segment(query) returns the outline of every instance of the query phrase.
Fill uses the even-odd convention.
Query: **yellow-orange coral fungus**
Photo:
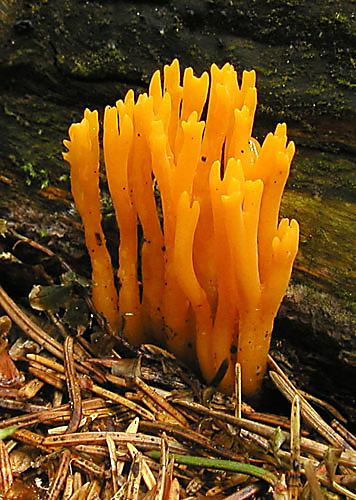
[[[120,234],[118,276],[120,289],[117,297],[110,260],[101,226],[98,180],[99,153],[97,113],[86,110],[82,123],[72,125],[65,155],[71,166],[72,190],[75,202],[82,218],[93,269],[93,299],[97,307],[114,327],[122,326],[124,335],[133,343],[155,340],[186,361],[198,364],[204,378],[210,383],[222,366],[228,367],[219,387],[230,392],[234,384],[235,362],[242,366],[242,386],[245,395],[251,396],[259,389],[265,372],[273,322],[287,287],[298,246],[298,224],[295,220],[279,219],[280,203],[294,153],[294,143],[288,142],[285,123],[277,125],[275,132],[268,134],[262,144],[251,136],[257,101],[254,71],[244,71],[240,82],[233,66],[227,63],[221,69],[213,64],[210,71],[197,78],[188,67],[181,79],[179,62],[164,67],[163,78],[157,70],[152,77],[148,93],[135,98],[132,90],[113,107],[107,107],[104,115],[103,148],[107,178]]]
[[[70,141],[63,141],[68,150],[63,156],[71,164],[71,182],[73,198],[82,219],[85,231],[85,238],[91,261],[92,266],[93,292],[92,290],[93,300],[99,312],[103,314],[114,329],[119,327],[120,319],[118,311],[118,297],[114,282],[113,271],[110,256],[107,249],[101,225],[100,197],[99,192],[99,164],[98,115],[97,111],[91,112],[87,109],[81,122],[71,125],[69,131]]]

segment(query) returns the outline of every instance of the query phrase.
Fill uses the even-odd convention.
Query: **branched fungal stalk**
[[[174,60],[172,64],[164,67],[163,82],[159,70],[152,77],[148,94],[140,94],[136,100],[132,90],[113,107],[106,107],[104,118],[103,146],[106,174],[120,234],[118,277],[121,291],[114,289],[114,274],[101,225],[99,182],[98,112],[86,110],[82,121],[71,126],[64,156],[71,166],[72,193],[84,225],[86,241],[92,263],[93,301],[115,330],[122,328],[127,339],[136,344],[154,339],[184,360],[191,362],[197,360],[203,377],[210,383],[224,360],[228,367],[220,388],[231,392],[234,382],[234,366],[237,361],[241,364],[243,393],[250,397],[258,391],[265,371],[274,319],[286,290],[298,247],[299,229],[296,220],[279,219],[280,203],[294,153],[294,142],[287,142],[286,124],[278,124],[274,133],[267,135],[262,145],[251,135],[257,101],[254,71],[244,71],[240,84],[232,64],[225,64],[221,69],[212,64],[210,73],[195,77],[191,68],[185,69],[182,84],[178,60]],[[143,241],[137,238],[137,224],[142,225]],[[159,192],[159,211],[156,202],[155,185]],[[140,283],[137,254],[141,256]]]

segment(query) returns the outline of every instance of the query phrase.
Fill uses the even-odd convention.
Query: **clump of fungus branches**
[[[113,107],[105,107],[102,145],[106,174],[120,235],[118,262],[119,293],[115,287],[114,272],[101,225],[99,181],[100,155],[98,112],[85,110],[83,121],[71,125],[64,158],[70,163],[73,196],[84,225],[86,243],[92,263],[93,299],[96,306],[116,331],[122,330],[126,338],[135,344],[154,340],[187,362],[197,361],[201,372],[207,383],[213,379],[223,362],[228,366],[220,387],[227,392],[233,390],[235,362],[241,363],[243,393],[249,397],[258,391],[265,371],[274,319],[287,287],[298,246],[298,222],[279,218],[280,203],[295,149],[293,142],[287,142],[286,124],[278,124],[274,133],[269,133],[261,144],[251,136],[257,100],[254,71],[244,71],[240,83],[233,65],[227,63],[220,69],[213,63],[210,72],[196,78],[191,67],[186,69],[181,80],[179,62],[175,60],[164,68],[163,81],[158,70],[152,75],[148,94],[141,94],[135,99],[133,89]],[[143,239],[138,237],[137,224],[142,228]]]

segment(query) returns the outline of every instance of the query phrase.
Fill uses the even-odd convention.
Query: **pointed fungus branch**
[[[73,196],[84,226],[86,242],[91,260],[94,304],[116,331],[120,329],[130,342],[137,345],[153,339],[187,362],[199,365],[203,377],[210,384],[222,363],[229,365],[219,387],[231,393],[234,386],[234,368],[237,361],[241,366],[243,395],[249,397],[259,391],[265,371],[274,319],[287,287],[298,246],[298,224],[295,220],[279,219],[280,204],[295,148],[287,139],[286,124],[278,124],[274,133],[269,133],[261,145],[252,135],[257,99],[254,71],[244,71],[240,79],[231,63],[219,68],[213,63],[210,72],[196,78],[191,68],[186,68],[182,79],[178,61],[174,60],[171,65],[165,66],[162,80],[159,70],[154,73],[147,94],[139,95],[136,100],[132,90],[113,107],[106,107],[103,128],[103,149],[106,173],[120,235],[118,277],[120,288],[119,294],[114,285],[114,273],[101,224],[99,181],[100,150],[97,112],[86,110],[82,121],[70,127],[64,158],[70,163]],[[142,227],[142,242],[137,235],[137,224]]]

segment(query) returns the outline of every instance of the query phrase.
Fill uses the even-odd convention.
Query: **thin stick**
[[[104,464],[100,464],[100,465],[96,463],[92,460],[83,458],[84,457],[73,457],[71,463],[76,467],[80,469],[86,473],[92,475],[92,476],[101,478],[105,477],[105,466]]]
[[[167,401],[161,396],[152,388],[146,384],[143,380],[138,377],[135,377],[134,381],[136,385],[164,410],[178,423],[181,425],[186,426],[188,425],[188,423],[184,416]]]
[[[154,415],[149,411],[130,400],[113,392],[103,388],[97,385],[93,384],[92,386],[87,389],[94,393],[98,395],[107,400],[115,402],[121,404],[139,415],[143,418],[149,420],[154,420]]]
[[[240,418],[241,418],[242,414],[242,390],[241,371],[241,367],[240,363],[236,363],[235,366],[235,398],[236,402],[235,411],[235,417]]]
[[[8,451],[3,441],[0,439],[0,489],[5,496],[7,492],[11,489],[13,482],[13,478],[10,460]]]
[[[100,431],[94,431],[92,432],[85,432],[69,434],[55,435],[43,437],[36,434],[36,442],[40,445],[52,447],[73,446],[80,444],[106,444],[106,439],[107,435],[111,435],[115,442],[126,445],[127,442],[132,443],[141,448],[159,448],[161,441],[160,437],[139,433],[133,434],[124,432]],[[186,450],[186,447],[176,442],[172,441],[170,444],[170,448],[178,453]],[[18,439],[18,432],[24,432],[24,430],[15,432],[14,438]],[[44,449],[48,452],[47,448]]]
[[[352,449],[348,442],[343,439],[335,430],[330,427],[312,407],[305,398],[304,398],[278,365],[270,355],[269,358],[269,362],[272,366],[274,371],[270,372],[270,377],[277,387],[291,403],[295,394],[298,394],[300,398],[301,408],[301,413],[306,423],[310,425],[332,445],[338,447],[349,449]]]
[[[117,469],[116,447],[115,442],[109,434],[107,437],[106,435],[106,441],[109,453],[111,470],[111,475],[113,487],[113,492],[115,495],[119,488]]]
[[[61,491],[64,487],[69,469],[70,462],[71,458],[71,454],[69,450],[64,450],[61,458],[57,474],[51,485],[49,490],[48,495],[49,500],[58,500]]]
[[[136,434],[138,432],[139,426],[139,418],[135,417],[130,423],[126,429],[126,433]],[[125,463],[124,459],[120,459],[122,460],[117,461],[117,472],[118,476],[122,475],[124,468]]]
[[[156,484],[156,480],[149,466],[148,465],[146,460],[142,457],[142,476],[148,490],[150,490],[154,488]],[[138,453],[140,453],[135,446],[130,443],[126,443],[131,456],[134,461],[137,457]]]
[[[324,496],[321,490],[320,485],[318,480],[312,463],[308,461],[305,465],[304,468],[305,474],[308,482],[307,486],[309,486],[311,495],[312,495],[313,500],[324,500]]]
[[[63,360],[63,353],[61,344],[52,338],[26,315],[8,295],[0,285],[0,304],[6,313],[19,328],[26,333],[29,337],[56,357]]]
[[[35,241],[16,232],[13,228],[9,228],[9,232],[14,236],[20,240],[21,242],[26,243],[36,249],[44,253],[50,257],[53,257],[57,259],[65,270],[68,271],[73,272],[71,268],[62,258],[46,247]],[[15,248],[19,243],[20,242],[16,242],[13,248]]]
[[[161,445],[159,454],[155,457],[160,459],[160,470],[157,485],[156,500],[163,500],[164,497],[166,480],[168,462],[169,458],[168,457],[168,447],[165,433],[164,433],[161,440]]]
[[[173,402],[191,410],[207,415],[243,428],[261,435],[268,438],[272,438],[276,429],[271,426],[243,418],[239,419],[226,413],[209,409],[204,406],[197,403],[175,399]],[[312,453],[316,457],[322,459],[329,447],[325,445],[304,437],[301,437],[301,447],[304,452]],[[346,466],[352,467],[356,467],[356,453],[352,450],[344,450],[341,454],[339,463]],[[282,431],[286,439],[290,439],[289,433]]]
[[[208,438],[203,435],[189,429],[184,428],[180,426],[165,423],[157,422],[148,422],[144,421],[146,422],[141,422],[141,427],[151,429],[161,430],[169,434],[189,442],[192,442],[196,445],[200,446],[204,449],[208,450],[215,455],[219,455],[226,458],[233,460],[244,460],[242,456],[221,446],[215,444]]]
[[[0,285],[0,305],[12,320],[25,334],[46,350],[57,358],[63,360],[64,356],[63,351],[63,346],[49,335],[38,325],[27,316],[24,312],[9,296]],[[90,374],[90,370],[75,356],[78,371],[86,374]],[[102,383],[104,377],[98,376],[95,372],[94,378]]]
[[[338,421],[336,419],[332,420],[331,425],[345,440],[349,442],[350,445],[354,448],[356,448],[356,437]]]
[[[295,472],[299,472],[300,468],[300,462],[299,464],[300,456],[300,399],[298,395],[296,395],[293,400],[291,411],[291,416],[290,439],[291,463],[292,470]]]
[[[140,452],[132,462],[127,481],[127,489],[125,497],[124,496],[125,500],[138,500],[139,496],[139,492],[142,475],[142,456]]]
[[[356,500],[356,495],[355,493],[340,485],[334,481],[332,481],[332,485],[335,490],[339,493],[343,495],[348,499],[352,500]]]
[[[64,362],[69,398],[71,405],[72,413],[66,432],[67,433],[77,432],[80,424],[82,413],[82,405],[81,390],[77,378],[74,362],[74,339],[70,336],[66,336],[64,343]]]
[[[296,394],[293,400],[291,410],[290,442],[291,471],[287,474],[288,485],[289,500],[296,500],[299,498],[300,482],[300,397]]]

